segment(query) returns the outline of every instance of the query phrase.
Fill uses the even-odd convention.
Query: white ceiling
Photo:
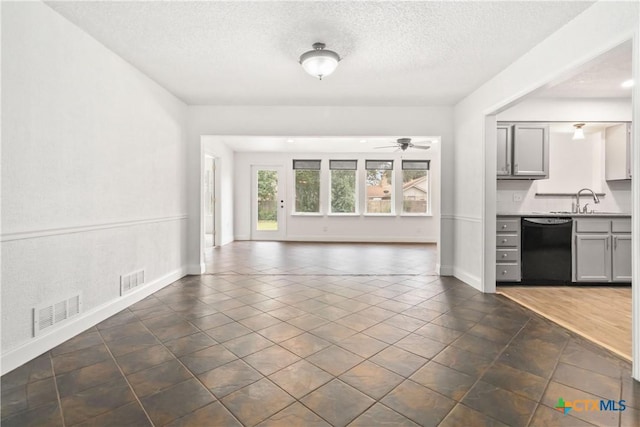
[[[535,93],[533,97],[550,98],[631,98],[632,88],[623,88],[620,84],[632,78],[632,42],[628,41],[603,54],[581,67],[570,72],[570,77],[561,78]]]
[[[584,10],[594,2],[570,1],[392,1],[376,2],[342,1],[337,2],[303,1],[228,2],[136,1],[52,1],[47,4],[170,91],[189,104],[234,105],[453,105]],[[315,80],[301,69],[296,60],[315,42],[324,42],[343,57],[337,72],[322,81]]]

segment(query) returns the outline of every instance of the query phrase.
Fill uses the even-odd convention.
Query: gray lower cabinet
[[[631,222],[629,218],[616,219],[606,218],[583,218],[574,220],[573,263],[573,282],[623,283],[631,283]]]
[[[520,217],[498,217],[496,225],[496,282],[517,282],[521,281],[520,230],[521,222]]]
[[[630,234],[618,234],[620,235],[612,234],[613,241],[612,270],[612,282],[631,282],[632,277],[631,236]]]
[[[575,237],[575,246],[574,255],[576,267],[575,270],[575,281],[584,282],[604,282],[609,281],[611,274],[611,265],[610,236],[607,234],[577,234]]]

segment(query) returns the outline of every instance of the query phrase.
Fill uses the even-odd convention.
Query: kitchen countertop
[[[505,212],[498,212],[497,217],[504,216],[536,217],[578,217],[582,218],[597,217],[629,217],[632,215],[629,213],[595,212],[595,213],[582,214],[574,213],[566,211],[560,212],[561,211],[545,212],[532,212],[513,212],[509,213]]]

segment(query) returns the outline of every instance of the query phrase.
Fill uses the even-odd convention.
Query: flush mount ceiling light
[[[582,128],[586,124],[584,123],[579,123],[573,125],[575,128],[574,134],[572,138],[574,140],[578,140],[585,139],[584,132]]]
[[[340,58],[337,53],[330,50],[325,50],[326,45],[323,43],[315,43],[312,45],[313,50],[306,52],[300,56],[299,62],[307,73],[321,80],[334,72],[338,65]]]

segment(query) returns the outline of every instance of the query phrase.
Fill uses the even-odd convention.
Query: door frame
[[[284,166],[280,164],[271,165],[255,164],[251,164],[251,171],[251,240],[260,240],[281,241],[286,239],[286,225],[287,213],[286,208],[288,199],[287,196],[287,174]],[[258,193],[257,182],[257,174],[258,170],[272,170],[278,172],[278,194],[276,206],[277,208],[277,217],[278,231],[260,231],[256,229],[258,210],[257,197]]]
[[[212,154],[205,152],[203,159],[204,163],[203,176],[203,183],[207,175],[207,159],[211,159],[212,163],[213,176],[212,177],[213,185],[211,190],[213,199],[212,218],[212,224],[211,222],[213,238],[212,246],[207,246],[206,243],[207,216],[206,211],[206,205],[208,202],[206,199],[206,190],[203,184],[202,204],[202,212],[203,222],[202,231],[204,242],[204,248],[207,249],[219,246],[219,240],[217,231],[218,205],[218,200],[217,196],[218,192],[216,187],[218,182],[217,175],[218,171],[217,162],[217,158]]]

